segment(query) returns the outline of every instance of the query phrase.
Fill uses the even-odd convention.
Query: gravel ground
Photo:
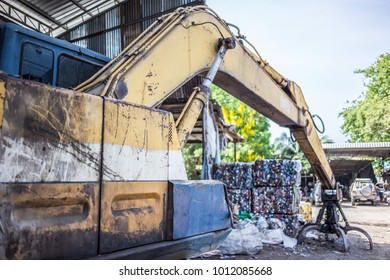
[[[333,242],[316,241],[306,242],[299,244],[292,249],[286,248],[282,245],[269,245],[263,244],[263,249],[256,254],[252,255],[223,255],[217,252],[211,256],[201,257],[204,259],[229,259],[246,260],[250,259],[269,260],[390,260],[390,207],[386,204],[382,204],[378,207],[361,204],[353,207],[347,201],[343,206],[344,211],[351,225],[363,228],[371,236],[373,243],[373,250],[369,250],[369,246],[365,238],[351,232],[347,234],[348,241],[351,245],[349,251],[345,253],[341,251],[337,241]],[[320,207],[313,207],[313,216],[315,217]]]

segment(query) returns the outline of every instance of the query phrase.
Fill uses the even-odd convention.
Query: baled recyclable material
[[[300,183],[300,177],[301,165],[300,161],[290,160],[279,160],[275,159],[271,160],[257,159],[254,164],[253,169],[253,178],[255,187],[266,186],[287,186],[296,185]]]
[[[293,214],[298,213],[299,210],[298,205],[298,200],[299,196],[297,195],[298,191],[296,186],[281,186],[279,187],[257,187],[252,190],[252,211],[255,213],[262,213]]]
[[[297,234],[300,193],[298,186],[300,185],[300,172],[302,167],[300,161],[292,160],[270,159],[258,159],[253,163],[221,163],[214,166],[213,178],[221,181],[227,186],[228,192],[228,196],[232,209],[235,205],[240,212],[253,213],[259,229],[265,229],[264,223],[259,222],[259,215],[268,222],[274,218],[278,219],[283,222],[284,226],[282,230],[288,237],[293,237]]]
[[[213,178],[222,181],[228,188],[233,189],[240,189],[244,188],[249,189],[253,187],[253,163],[220,163],[215,165],[214,164],[214,169]]]
[[[251,212],[252,207],[251,206],[251,191],[248,189],[228,189],[228,194],[229,202],[233,210],[233,205],[237,205],[239,211],[250,212]]]

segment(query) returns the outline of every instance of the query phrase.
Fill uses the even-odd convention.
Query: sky
[[[348,138],[342,134],[341,127],[343,120],[338,114],[348,105],[348,101],[356,99],[365,91],[363,75],[354,73],[358,69],[363,69],[373,64],[380,54],[390,52],[390,0],[240,0],[206,0],[207,5],[211,8],[223,19],[238,26],[241,32],[256,48],[261,56],[282,75],[298,84],[301,88],[311,113],[319,115],[324,121],[326,130],[324,134],[337,143],[347,142]],[[284,131],[289,131],[271,122],[270,132],[272,141]]]

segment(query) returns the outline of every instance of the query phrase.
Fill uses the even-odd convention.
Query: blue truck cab
[[[9,22],[5,23],[0,23],[0,71],[4,71],[9,75],[18,76],[24,79],[32,80],[38,82],[65,88],[72,88],[81,83],[90,77],[106,64],[110,58],[90,50],[77,46],[66,41],[55,38],[30,30]]]

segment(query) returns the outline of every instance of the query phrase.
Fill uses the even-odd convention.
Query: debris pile
[[[262,241],[262,236],[258,228],[249,220],[240,220],[236,225],[236,226],[223,242],[218,249],[222,254],[234,255],[235,254],[245,254],[250,255],[255,254],[263,248]]]
[[[258,222],[248,219],[239,220],[235,225],[235,227],[225,240],[223,241],[218,250],[222,255],[254,255],[263,249],[263,244],[274,245],[280,244],[289,249],[294,249],[297,244],[297,239],[285,235],[283,231],[285,224],[276,218],[271,218],[267,220],[263,217],[259,217]]]

